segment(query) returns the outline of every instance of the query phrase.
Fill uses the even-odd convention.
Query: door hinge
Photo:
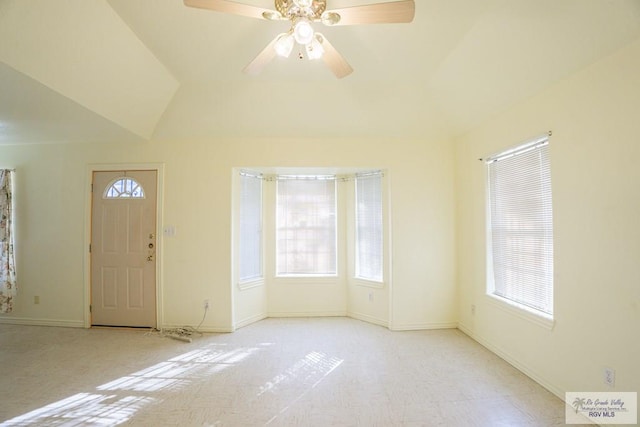
[[[91,193],[93,193],[94,185],[95,184],[91,183]]]
[[[89,245],[89,253],[93,252],[92,251],[92,247],[90,243]]]
[[[92,305],[90,305],[89,308],[90,313],[92,313]]]

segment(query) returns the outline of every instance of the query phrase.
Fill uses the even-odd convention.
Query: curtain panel
[[[13,220],[12,189],[12,179],[13,171],[5,169],[0,171],[0,313],[8,313],[12,311],[17,289],[16,288],[16,276],[14,252]]]

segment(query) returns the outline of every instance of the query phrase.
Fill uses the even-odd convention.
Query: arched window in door
[[[118,178],[106,187],[103,198],[107,199],[128,198],[145,198],[144,188],[135,180],[127,177],[122,178]]]

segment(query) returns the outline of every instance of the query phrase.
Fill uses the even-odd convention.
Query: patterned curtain
[[[14,251],[14,244],[12,218],[12,178],[13,172],[10,170],[4,170],[0,169],[0,313],[8,313],[12,311],[15,295],[16,297],[16,277]]]

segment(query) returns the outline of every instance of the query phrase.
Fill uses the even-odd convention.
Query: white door
[[[156,203],[157,171],[97,171],[93,173],[92,190],[91,282],[91,311],[92,325],[139,327],[156,327]]]

